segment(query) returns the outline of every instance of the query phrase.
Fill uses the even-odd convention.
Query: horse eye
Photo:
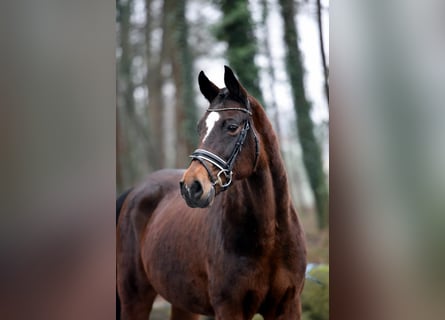
[[[234,132],[238,129],[239,126],[235,124],[230,124],[227,129],[229,130],[227,131]]]

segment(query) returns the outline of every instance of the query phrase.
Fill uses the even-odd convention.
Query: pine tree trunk
[[[187,1],[178,2],[173,0],[165,0],[166,9],[169,16],[168,30],[171,35],[169,43],[169,56],[172,68],[172,75],[175,85],[175,110],[176,144],[175,143],[176,156],[175,163],[176,167],[185,167],[189,162],[188,156],[196,146],[197,142],[196,128],[197,118],[197,108],[194,100],[193,73],[193,61],[187,41],[188,37],[188,25],[185,14],[186,4]]]
[[[123,140],[122,133],[120,129],[119,114],[117,110],[116,113],[116,189],[117,193],[118,193],[122,192],[125,184],[124,175],[124,171],[122,155],[123,151]]]
[[[177,41],[179,48],[182,70],[181,79],[183,91],[181,95],[182,107],[185,116],[182,126],[178,126],[182,131],[178,131],[178,137],[184,138],[184,142],[186,153],[177,162],[178,167],[182,167],[190,162],[188,156],[198,144],[198,136],[196,133],[196,127],[198,119],[198,110],[195,99],[194,85],[196,77],[194,73],[194,59],[188,43],[189,33],[189,28],[186,16],[186,6],[188,1],[185,0],[177,5],[177,18],[179,31]]]
[[[286,64],[291,84],[293,102],[296,114],[298,134],[302,148],[304,165],[307,172],[311,188],[314,195],[319,227],[321,229],[327,226],[328,222],[328,192],[325,175],[323,170],[321,150],[314,133],[314,125],[310,116],[311,106],[306,97],[304,85],[304,71],[298,41],[298,35],[295,20],[295,10],[293,0],[280,0],[281,12],[284,23],[284,41],[286,45]]]
[[[226,41],[228,45],[227,56],[230,66],[234,69],[240,80],[251,95],[258,99],[263,106],[264,100],[260,88],[258,67],[255,63],[255,58],[257,51],[257,41],[254,33],[254,29],[251,16],[249,9],[247,0],[221,0],[220,4],[224,15],[220,30],[217,33],[217,37],[221,40]]]
[[[323,35],[322,18],[322,13],[321,0],[317,0],[317,19],[319,31],[319,36],[320,50],[322,62],[323,71],[324,79],[324,87],[326,98],[329,106],[329,84],[328,80],[329,74],[327,63],[326,55],[325,52]]]
[[[121,49],[121,55],[118,61],[117,72],[118,70],[117,85],[117,113],[116,121],[119,121],[118,128],[120,128],[120,124],[131,121],[131,118],[134,113],[134,99],[133,97],[134,87],[132,79],[131,66],[132,61],[131,54],[131,45],[129,39],[130,28],[131,28],[130,20],[132,1],[125,2],[118,1],[117,5],[119,26],[120,26],[118,42]],[[136,178],[137,174],[137,170],[136,165],[132,162],[131,152],[128,147],[129,143],[127,143],[130,138],[127,130],[125,133],[119,129],[118,143],[119,142],[117,152],[119,153],[117,157],[118,161],[119,177],[119,187],[124,188],[132,184]]]
[[[280,141],[282,137],[280,122],[279,121],[279,111],[276,98],[274,89],[274,85],[276,82],[276,76],[275,69],[273,65],[273,61],[272,52],[267,30],[267,18],[269,9],[268,8],[268,0],[261,0],[262,10],[262,19],[261,21],[264,32],[264,44],[263,42],[264,49],[264,53],[267,59],[268,63],[267,72],[270,78],[270,84],[269,89],[271,97],[270,105],[267,107],[271,110],[273,115],[272,118],[275,130]]]
[[[165,156],[164,142],[163,125],[164,102],[162,94],[163,79],[162,76],[163,54],[165,51],[165,34],[163,37],[160,52],[155,52],[152,48],[151,42],[152,26],[151,6],[152,0],[145,0],[146,12],[146,25],[145,32],[146,50],[147,72],[146,78],[148,93],[148,101],[147,112],[150,136],[150,152],[149,159],[152,169],[159,169],[164,166]]]

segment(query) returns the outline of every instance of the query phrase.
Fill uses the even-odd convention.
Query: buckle
[[[214,184],[212,185],[219,184],[220,186],[220,187],[225,189],[226,188],[231,184],[233,172],[226,169],[222,169],[222,170],[218,172],[216,180]],[[221,174],[222,174],[224,173],[226,180],[229,180],[225,183],[223,183],[221,179]]]

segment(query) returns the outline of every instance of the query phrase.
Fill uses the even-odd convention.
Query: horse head
[[[180,183],[181,194],[190,207],[209,207],[216,195],[229,188],[233,181],[245,179],[255,171],[259,155],[259,143],[253,125],[252,115],[253,111],[251,105],[249,94],[236,78],[233,72],[229,67],[225,66],[224,80],[226,87],[221,89],[211,82],[201,70],[198,78],[200,90],[210,104],[206,112],[197,125],[200,138],[199,147],[189,156],[193,159],[184,174]]]

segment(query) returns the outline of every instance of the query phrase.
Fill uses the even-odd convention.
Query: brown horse
[[[155,297],[159,294],[172,304],[171,319],[198,319],[198,314],[213,315],[219,320],[251,319],[258,312],[266,319],[301,319],[300,295],[305,281],[306,253],[303,231],[289,195],[287,178],[277,139],[262,107],[240,84],[229,67],[225,67],[224,80],[227,88],[219,89],[201,72],[199,76],[200,91],[211,104],[198,126],[201,141],[198,149],[191,156],[192,160],[188,170],[162,170],[149,175],[147,179],[128,193],[122,205],[117,230],[117,285],[124,319],[148,319]]]

